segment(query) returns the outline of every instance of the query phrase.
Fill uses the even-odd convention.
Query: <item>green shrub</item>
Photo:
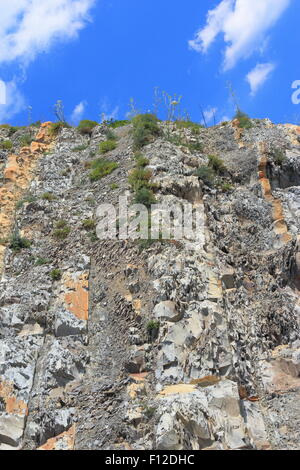
[[[149,160],[145,157],[139,152],[138,151],[135,155],[136,165],[138,168],[142,168],[148,165],[149,164]]]
[[[226,169],[224,162],[224,161],[217,156],[215,155],[208,155],[209,162],[209,166],[217,173],[223,173]]]
[[[253,125],[248,115],[240,110],[241,109],[238,109],[234,117],[234,119],[238,120],[238,124],[240,128],[247,129],[249,129],[253,127]]]
[[[52,123],[49,128],[49,132],[50,136],[54,137],[59,133],[61,129],[66,128],[70,128],[71,126],[67,123],[63,121],[57,121],[59,122]]]
[[[100,153],[103,154],[104,154],[115,149],[117,146],[115,140],[107,140],[105,141],[100,143],[99,148]]]
[[[35,265],[39,266],[46,265],[50,263],[50,260],[40,257],[42,258],[37,258],[36,263],[35,261]]]
[[[53,194],[49,192],[44,192],[46,193],[43,193],[41,197],[43,200],[52,201],[58,198]]]
[[[107,123],[108,126],[112,128],[116,128],[128,125],[129,123],[130,125],[130,121],[128,120],[115,120],[117,121],[112,121]]]
[[[11,237],[9,241],[9,248],[16,252],[17,252],[24,248],[28,248],[32,245],[31,244],[30,240],[27,239],[20,236],[19,234],[15,233],[11,236]]]
[[[116,141],[117,139],[117,137],[115,133],[109,128],[107,129],[106,129],[105,133],[107,140]]]
[[[53,236],[58,239],[61,240],[66,239],[69,234],[71,230],[66,221],[65,220],[61,220],[56,223],[55,231],[54,229],[53,234]]]
[[[107,160],[103,158],[99,158],[90,163],[90,167],[92,170],[89,176],[91,181],[95,181],[100,179],[110,174],[117,168],[118,168],[118,164],[109,160]]]
[[[187,121],[179,120],[175,122],[177,128],[180,129],[190,129],[194,135],[198,135],[200,133],[200,129],[204,128],[203,127],[202,125],[191,121]]]
[[[272,158],[276,165],[281,166],[284,162],[286,159],[286,155],[285,150],[283,150],[279,148],[273,148],[269,153],[270,157]]]
[[[92,130],[99,124],[95,121],[87,120],[82,120],[77,127],[77,130],[82,134],[89,134],[89,136],[92,132]]]
[[[84,144],[73,148],[72,151],[74,152],[78,152],[86,150],[88,147],[89,146]]]
[[[137,191],[141,188],[144,187],[150,189],[151,189],[152,185],[151,186],[150,180],[152,176],[152,172],[150,169],[138,168],[134,168],[129,175],[128,181],[133,191]]]
[[[222,191],[224,192],[228,192],[234,189],[233,185],[232,185],[229,183],[223,183],[221,186]]]
[[[112,183],[110,186],[111,190],[115,190],[119,188],[119,185],[115,183]]]
[[[191,142],[186,144],[190,151],[193,152],[193,151],[202,152],[203,150],[203,144],[200,142]]]
[[[135,149],[140,149],[145,145],[153,141],[157,137],[161,134],[160,129],[158,125],[158,121],[157,117],[153,114],[139,114],[132,119],[133,129],[133,144]]]
[[[85,219],[82,224],[82,225],[84,229],[89,231],[90,230],[94,230],[96,226],[96,224],[95,220],[91,219]]]
[[[53,281],[60,280],[62,276],[61,271],[58,269],[53,269],[50,273],[50,277],[51,277]]]
[[[147,324],[146,326],[147,332],[151,339],[152,340],[153,340],[157,337],[160,325],[159,321],[155,320],[150,320]]]
[[[152,190],[145,187],[142,187],[136,191],[134,201],[137,204],[142,204],[146,206],[146,207],[150,207],[151,205],[156,203],[156,200]]]
[[[207,186],[213,186],[215,181],[215,174],[212,168],[211,168],[207,166],[201,166],[196,170],[195,175],[199,177]]]
[[[20,141],[21,142],[19,142],[21,146],[30,146],[30,144],[31,144],[33,140],[31,136],[29,135],[31,134],[26,134],[22,136],[21,135]]]
[[[10,140],[7,140],[0,142],[0,148],[3,150],[11,150],[13,146],[13,144]]]
[[[18,201],[16,205],[16,209],[20,209],[25,203],[31,203],[35,201],[36,201],[36,197],[32,196],[28,196],[24,198],[23,199]]]

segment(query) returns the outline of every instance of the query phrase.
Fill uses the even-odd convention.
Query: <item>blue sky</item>
[[[5,6],[0,18],[0,79],[6,83],[6,104],[0,104],[0,121],[20,125],[28,123],[28,106],[32,106],[32,120],[54,120],[53,105],[59,98],[63,101],[67,119],[75,124],[82,118],[100,120],[102,115],[119,119],[125,118],[129,110],[129,98],[134,98],[138,109],[145,112],[152,109],[154,88],[158,87],[170,94],[182,95],[182,109],[186,109],[193,120],[201,122],[201,106],[209,125],[213,124],[213,113],[217,122],[231,118],[235,110],[226,83],[231,82],[241,108],[252,117],[268,117],[275,122],[300,122],[300,106],[292,103],[292,83],[300,78],[299,56],[300,36],[299,26],[300,12],[300,0],[190,0],[186,2],[179,0],[12,0],[0,0]],[[164,108],[159,113],[164,118]]]

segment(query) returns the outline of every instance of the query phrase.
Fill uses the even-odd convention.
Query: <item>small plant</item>
[[[37,199],[33,196],[28,196],[24,198],[23,199],[18,201],[16,205],[16,209],[20,209],[25,203],[31,203],[35,201]]]
[[[7,140],[0,142],[0,149],[5,150],[11,150],[13,146],[13,144],[10,140]]]
[[[109,128],[107,129],[106,129],[105,133],[107,140],[117,141],[117,137],[115,133]]]
[[[96,226],[96,224],[95,220],[91,219],[85,219],[82,224],[83,228],[86,230],[91,231],[89,230],[94,230]]]
[[[18,233],[14,233],[10,239],[9,244],[9,248],[16,252],[18,252],[25,248],[29,248],[31,245],[30,239],[29,241],[28,239],[21,237]]]
[[[200,167],[196,170],[195,175],[199,177],[207,186],[213,186],[215,181],[215,174],[212,168],[209,167],[204,165]]]
[[[187,146],[191,152],[202,152],[203,150],[203,144],[200,142],[191,142],[187,143]]]
[[[61,220],[57,222],[53,235],[54,237],[60,240],[64,240],[69,234],[71,230],[66,221],[65,220]]]
[[[148,406],[144,408],[144,412],[143,410],[145,416],[150,420],[154,415],[156,411],[156,408],[154,407],[148,407]]]
[[[223,173],[226,169],[224,162],[224,161],[217,156],[215,155],[208,155],[209,162],[209,166],[217,173]]]
[[[57,121],[59,122],[52,123],[49,128],[49,132],[50,136],[54,137],[57,136],[61,129],[66,128],[70,128],[71,126],[64,121]]]
[[[134,202],[137,204],[142,204],[146,206],[146,207],[150,207],[151,205],[156,203],[156,200],[152,190],[145,187],[141,187],[141,188],[137,190],[135,195]]]
[[[62,100],[59,100],[55,103],[54,108],[54,113],[58,121],[61,122],[66,123],[66,121],[64,111],[64,106]]]
[[[90,135],[91,134],[93,130],[98,124],[96,121],[86,120],[82,120],[77,127],[77,130],[82,134],[86,134]]]
[[[286,159],[286,155],[285,151],[279,148],[273,148],[269,153],[270,156],[273,160],[276,165],[281,166],[283,166],[282,165]]]
[[[115,190],[119,188],[119,185],[115,183],[113,183],[110,185],[110,189],[113,190]]]
[[[30,144],[31,144],[33,140],[31,136],[29,135],[31,134],[27,134],[23,135],[20,139],[20,146],[30,146]]]
[[[153,319],[149,321],[146,326],[147,332],[152,341],[153,340],[157,337],[160,325],[159,321]]]
[[[53,281],[56,281],[61,279],[62,275],[60,270],[58,269],[54,269],[50,272],[50,276]]]
[[[234,189],[233,185],[232,185],[229,183],[223,183],[221,186],[222,191],[224,192],[228,192],[233,190]]]
[[[89,146],[84,144],[73,148],[72,151],[74,152],[78,152],[86,150],[88,147]]]
[[[108,121],[107,124],[110,127],[114,129],[120,127],[126,126],[126,125],[130,124],[130,121],[128,120],[116,120],[114,121]]]
[[[103,158],[100,158],[90,162],[90,167],[92,170],[89,176],[91,181],[96,181],[110,174],[117,168],[118,168],[118,164],[109,160],[107,160]]]
[[[44,200],[50,201],[49,202],[54,200],[57,199],[55,195],[50,192],[46,192],[42,194],[41,198]]]
[[[45,258],[39,257],[41,258],[37,258],[36,262],[35,260],[35,265],[38,266],[46,265],[50,263],[50,260],[49,260]]]
[[[192,134],[196,135],[200,134],[200,129],[202,129],[204,127],[200,124],[189,121],[179,120],[175,122],[177,128],[180,129],[190,129],[192,133]]]
[[[137,191],[143,187],[150,189],[151,189],[152,185],[151,186],[150,180],[152,176],[152,172],[150,169],[138,168],[134,168],[129,175],[128,181],[133,191]]]
[[[147,144],[151,142],[162,133],[158,125],[158,118],[153,114],[139,114],[132,119],[133,129],[133,142],[134,148],[138,150]]]
[[[145,157],[139,152],[138,151],[135,155],[136,166],[139,168],[142,168],[148,165],[149,164],[149,160]]]
[[[100,153],[103,154],[104,154],[115,149],[117,146],[115,140],[107,140],[105,141],[100,143],[99,148]]]
[[[234,117],[238,122],[238,124],[239,128],[248,129],[252,128],[253,126],[253,125],[249,117],[246,113],[243,112],[238,108],[236,113]]]
[[[97,241],[98,239],[97,235],[96,230],[94,230],[90,232],[89,231],[88,235],[90,239],[91,242],[93,243]]]

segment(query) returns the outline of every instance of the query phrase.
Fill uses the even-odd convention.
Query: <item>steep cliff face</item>
[[[97,221],[96,210],[101,203],[118,204],[119,195],[130,192],[128,177],[135,164],[130,125],[116,129],[117,147],[107,157],[119,167],[101,180],[91,181],[89,163],[108,134],[105,126],[97,126],[90,135],[82,135],[75,129],[62,129],[55,138],[49,135],[49,123],[44,123],[38,131],[32,127],[13,134],[14,152],[2,151],[0,155],[1,186],[0,191],[0,271],[0,449],[300,449],[300,350],[299,323],[300,249],[298,235],[300,231],[300,127],[274,124],[265,119],[246,130],[238,129],[236,121],[200,131],[197,135],[174,124],[159,123],[165,134],[143,148],[156,190],[156,199],[167,204],[187,201],[203,209],[205,215],[204,244],[193,250],[187,240],[156,242],[143,247],[133,240],[100,241],[95,235],[92,220]],[[194,173],[200,165],[206,165],[211,154],[223,158],[227,184],[208,186]],[[34,139],[30,146],[20,148],[20,140],[24,131]],[[0,129],[0,141],[8,138],[8,129]]]

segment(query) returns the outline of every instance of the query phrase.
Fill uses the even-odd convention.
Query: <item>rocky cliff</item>
[[[299,326],[300,310],[298,290],[300,286],[300,128],[289,125],[276,125],[265,120],[252,122],[250,129],[241,129],[235,121],[205,129],[160,122],[161,133],[142,149],[157,200],[201,205],[205,213],[204,245],[193,251],[185,241],[164,240],[143,245],[133,240],[98,240],[95,234],[96,210],[100,203],[117,203],[120,195],[131,191],[128,176],[136,164],[132,143],[131,124],[116,128],[117,147],[106,154],[106,158],[119,165],[114,171],[100,179],[90,179],[90,162],[98,151],[99,144],[107,139],[107,125],[96,126],[90,134],[64,127],[55,135],[49,132],[50,123],[11,132],[7,126],[0,129],[0,143],[10,139],[14,148],[0,151],[1,184],[0,189],[0,449],[300,449],[300,350]],[[214,185],[196,172],[200,166],[209,166],[209,154],[223,159],[221,180]],[[31,135],[31,144],[23,147],[25,133]]]

